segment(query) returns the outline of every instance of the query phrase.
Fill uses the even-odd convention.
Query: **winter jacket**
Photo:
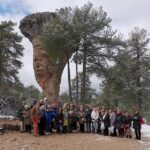
[[[117,129],[123,128],[125,120],[125,117],[121,114],[123,113],[117,113],[115,121],[116,130]]]
[[[124,121],[125,127],[131,127],[132,117],[130,116],[125,116],[125,123]]]
[[[47,124],[51,124],[51,123],[53,119],[53,112],[51,111],[45,111],[45,115],[46,121]]]
[[[110,127],[110,118],[109,114],[105,114],[103,117],[103,120],[105,128],[106,128]]]
[[[86,123],[91,123],[91,110],[88,110],[86,111],[85,112]]]
[[[36,105],[32,108],[31,113],[32,120],[34,118],[39,118],[40,120],[40,111],[37,107],[36,109]]]
[[[133,123],[133,128],[136,129],[141,129],[141,123],[142,117],[138,114],[137,114],[132,117]]]
[[[31,122],[31,110],[29,108],[28,110],[24,110],[22,114],[23,114],[24,121],[24,125],[28,125],[31,124],[32,120]]]
[[[92,111],[91,115],[92,121],[93,122],[98,122],[99,116],[99,112],[97,111]]]
[[[114,126],[115,122],[116,116],[115,112],[111,112],[113,113],[110,113],[110,126]]]

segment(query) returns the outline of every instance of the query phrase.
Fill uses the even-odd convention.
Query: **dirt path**
[[[8,133],[4,135],[0,135],[0,150],[150,150],[150,142],[146,139],[143,140],[139,142],[139,141],[132,139],[120,138],[106,137],[94,134],[89,134],[83,133],[85,134],[76,133],[72,134],[60,135],[55,134],[41,137],[33,137],[33,135],[25,134],[27,133],[12,132],[8,132]]]

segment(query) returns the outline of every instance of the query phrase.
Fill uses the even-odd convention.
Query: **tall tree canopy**
[[[149,42],[149,38],[148,33],[145,29],[141,29],[137,27],[133,29],[129,35],[129,37],[126,42],[126,47],[119,50],[119,52],[117,55],[117,60],[114,65],[107,70],[107,76],[105,76],[104,86],[103,91],[101,95],[101,99],[107,99],[106,101],[108,105],[118,106],[119,105],[125,109],[129,109],[133,110],[134,109],[138,109],[144,113],[149,114],[148,108],[150,105],[149,99],[150,95],[150,77],[150,66],[149,62],[150,62]]]
[[[19,82],[18,74],[18,70],[22,67],[22,63],[21,60],[20,60],[23,55],[23,46],[19,43],[21,43],[22,38],[18,33],[14,32],[14,27],[16,24],[11,21],[5,21],[0,23],[0,84],[4,83],[2,82],[10,83],[14,83]]]

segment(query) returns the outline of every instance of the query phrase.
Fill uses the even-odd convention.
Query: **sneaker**
[[[50,132],[46,132],[45,135],[50,135],[51,133]]]

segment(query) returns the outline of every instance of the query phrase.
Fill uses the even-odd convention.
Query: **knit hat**
[[[29,109],[31,107],[29,105],[25,105],[24,107],[25,109]]]

